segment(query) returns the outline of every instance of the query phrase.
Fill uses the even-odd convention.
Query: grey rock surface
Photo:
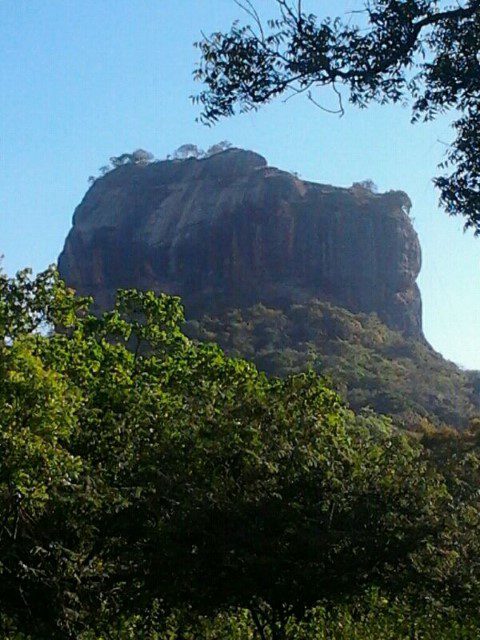
[[[99,308],[110,307],[117,288],[137,287],[181,295],[189,317],[227,307],[246,307],[260,301],[278,307],[315,298],[326,300],[355,312],[375,312],[389,326],[409,336],[422,339],[421,300],[416,281],[421,265],[420,245],[408,215],[410,202],[405,193],[399,191],[377,194],[359,186],[347,189],[304,181],[287,172],[268,166],[266,160],[256,153],[239,149],[231,149],[201,160],[163,161],[143,166],[130,164],[117,168],[95,182],[75,211],[72,227],[59,260],[59,270],[66,282],[81,294],[93,295]]]

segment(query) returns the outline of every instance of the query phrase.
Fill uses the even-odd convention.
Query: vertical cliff
[[[409,200],[403,192],[374,193],[360,186],[348,189],[302,181],[288,172],[267,166],[266,160],[254,152],[231,149],[202,160],[164,161],[141,166],[132,164],[119,167],[94,183],[75,212],[72,227],[59,260],[60,273],[81,294],[93,294],[100,308],[110,305],[116,288],[133,286],[182,295],[189,316],[226,307],[246,307],[258,302],[283,307],[317,298],[356,312],[375,312],[390,327],[416,338],[422,338],[421,301],[416,281],[421,263],[419,241],[408,216]]]

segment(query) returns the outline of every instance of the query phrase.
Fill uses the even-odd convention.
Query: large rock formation
[[[130,164],[118,168],[95,182],[75,212],[73,225],[59,260],[60,275],[81,294],[92,294],[100,307],[109,307],[116,288],[139,287],[181,295],[190,316],[221,307],[246,307],[258,301],[278,307],[317,298],[356,312],[375,312],[389,326],[415,338],[422,338],[420,293],[415,282],[420,268],[420,249],[417,236],[408,217],[409,199],[403,192],[374,193],[358,185],[349,189],[302,181],[290,173],[267,166],[265,159],[255,153],[238,149],[231,149],[202,160],[164,161],[142,166]]]

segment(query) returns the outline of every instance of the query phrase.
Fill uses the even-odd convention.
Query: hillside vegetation
[[[406,337],[383,324],[375,314],[356,314],[316,299],[307,304],[293,305],[284,310],[257,305],[247,309],[234,309],[217,316],[207,316],[187,322],[186,331],[192,338],[219,343],[231,356],[248,358],[268,374],[284,376],[306,370],[309,366],[320,374],[329,376],[336,387],[354,409],[370,407],[377,412],[395,417],[396,421],[408,428],[418,425],[423,418],[457,427],[465,427],[471,418],[480,413],[480,374],[476,372],[465,372],[433,350],[427,343]]]

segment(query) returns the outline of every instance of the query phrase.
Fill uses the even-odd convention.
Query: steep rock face
[[[144,166],[124,165],[96,181],[75,211],[73,225],[59,260],[59,269],[66,282],[80,293],[93,295],[99,307],[109,307],[117,288],[134,287],[154,289],[182,296],[190,317],[222,307],[246,307],[259,301],[279,307],[316,298],[331,302],[355,312],[376,312],[387,325],[415,338],[422,338],[420,294],[416,282],[421,260],[419,243],[406,211],[411,203],[403,192],[375,194],[361,187],[346,189],[303,181],[286,172],[267,166],[265,159],[255,153],[238,149],[231,149],[203,160],[163,161]]]

